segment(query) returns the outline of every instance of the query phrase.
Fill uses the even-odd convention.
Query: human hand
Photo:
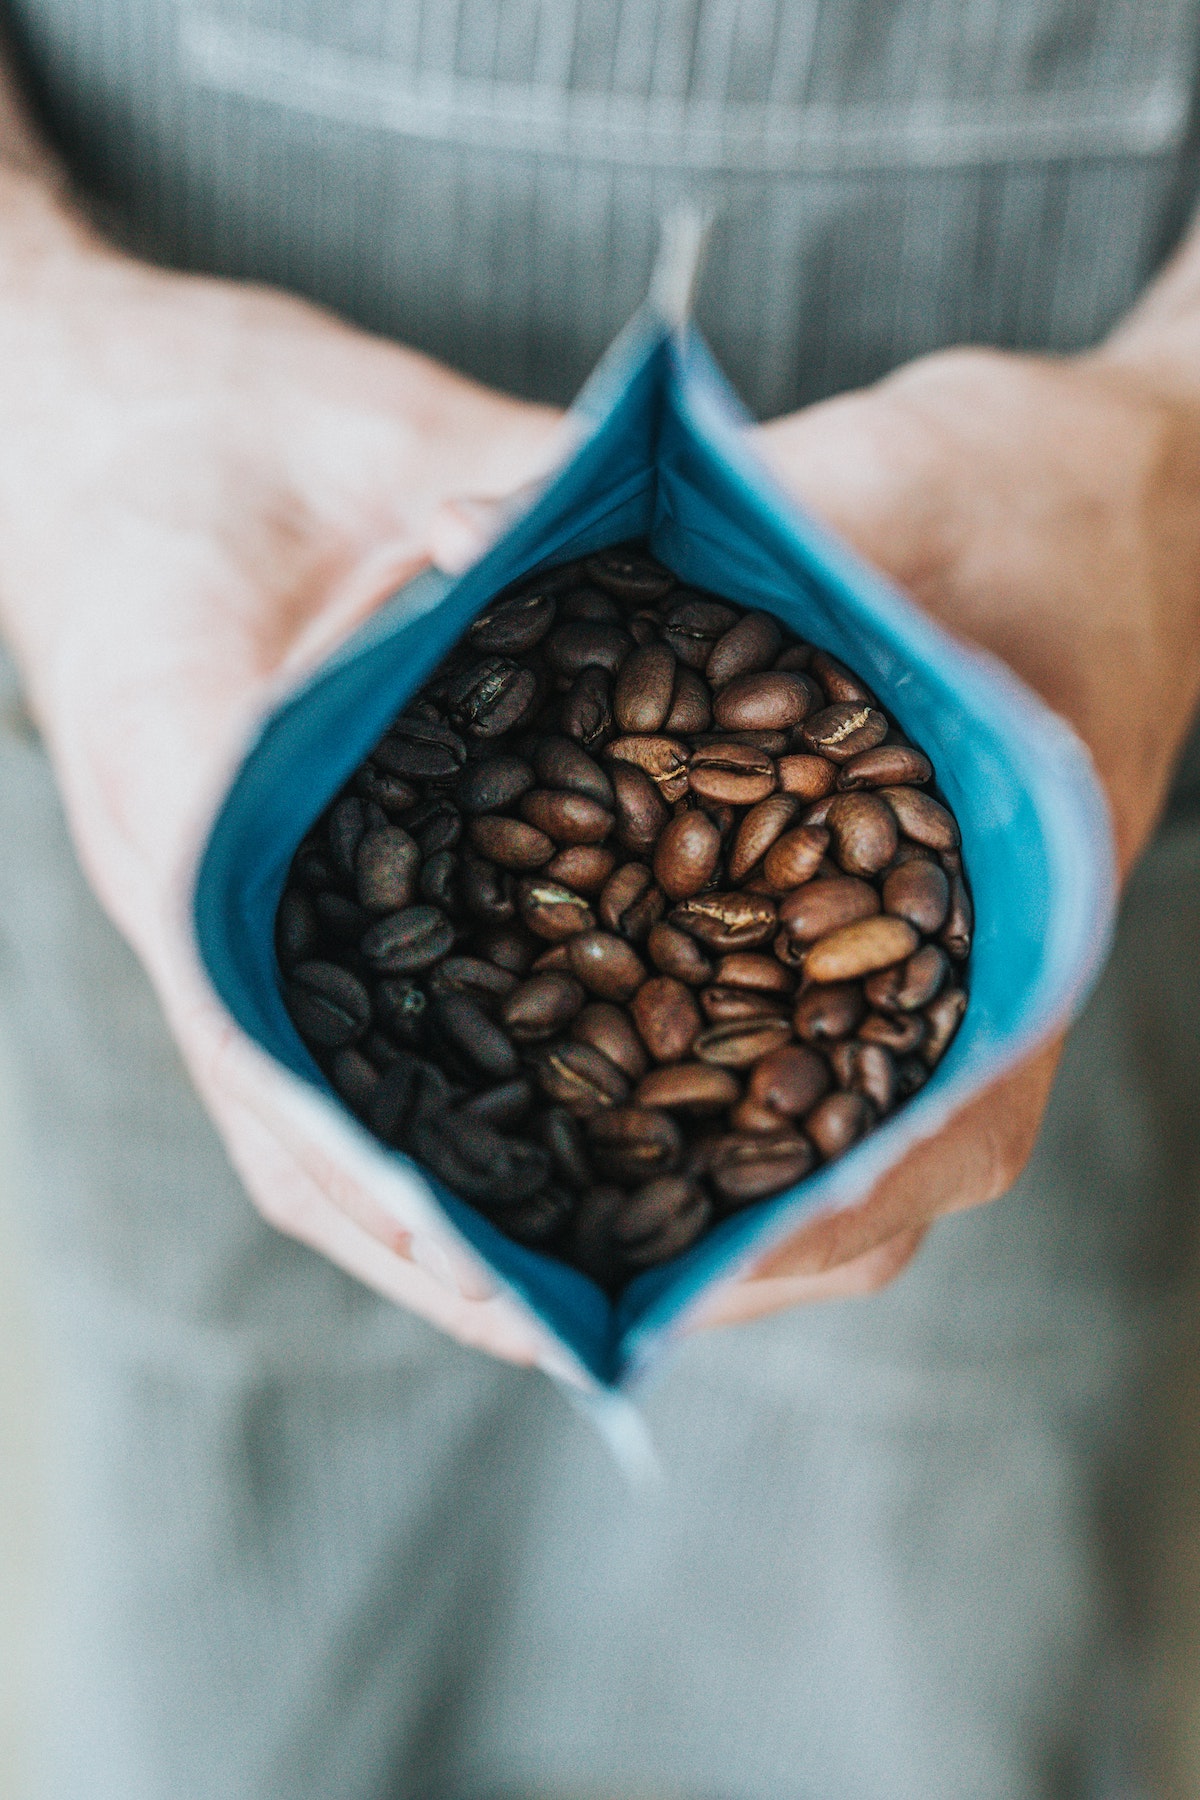
[[[76,843],[94,888],[149,970],[190,1071],[255,1202],[274,1223],[463,1338],[522,1361],[538,1351],[527,1327],[466,1265],[400,1231],[364,1171],[328,1152],[296,1110],[294,1086],[230,1023],[201,973],[193,950],[189,900],[197,857],[212,813],[254,727],[273,702],[388,594],[432,558],[460,559],[473,522],[455,503],[463,496],[502,496],[540,474],[554,457],[558,415],[501,397],[281,294],[145,269],[73,232],[17,270],[0,255],[0,612],[54,762]]]
[[[1200,690],[1200,418],[1194,394],[1176,391],[1121,341],[1091,356],[1055,361],[980,351],[948,351],[914,363],[872,389],[847,395],[775,422],[761,433],[761,447],[786,488],[888,574],[949,630],[999,655],[1072,724],[1089,747],[1110,801],[1121,873],[1129,871],[1158,814]],[[1012,1184],[1031,1152],[1047,1101],[1061,1045],[1048,1045],[961,1111],[943,1132],[912,1150],[859,1205],[815,1218],[700,1314],[698,1325],[750,1318],[801,1301],[873,1291],[904,1268],[934,1218],[999,1197]]]

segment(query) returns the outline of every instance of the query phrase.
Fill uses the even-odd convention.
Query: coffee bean
[[[956,873],[950,879],[950,901],[946,922],[941,934],[941,942],[951,956],[960,961],[965,959],[970,952],[973,927],[973,906],[962,875]]]
[[[533,790],[522,798],[519,809],[523,819],[561,845],[592,845],[601,843],[610,833],[614,824],[613,813],[602,808],[594,801],[580,794],[554,790]]]
[[[705,1116],[715,1114],[738,1102],[740,1091],[737,1079],[728,1068],[705,1062],[683,1062],[663,1065],[644,1075],[633,1096],[639,1106],[670,1111],[681,1111],[690,1115]]]
[[[592,1187],[582,1198],[570,1226],[570,1260],[580,1269],[604,1287],[614,1288],[624,1272],[621,1253],[612,1233],[613,1222],[625,1199],[623,1191],[614,1184]]]
[[[569,846],[558,852],[545,867],[544,873],[547,879],[587,896],[595,895],[601,890],[616,866],[617,854],[612,848],[585,844]]]
[[[689,988],[673,977],[659,975],[647,979],[632,997],[631,1008],[635,1024],[652,1058],[657,1062],[681,1062],[688,1054],[702,1027],[700,1012]]]
[[[792,1035],[788,1019],[766,1015],[741,1020],[730,1020],[710,1025],[695,1038],[691,1051],[698,1060],[732,1068],[746,1068],[777,1048]]]
[[[660,728],[665,736],[676,738],[707,732],[711,723],[711,700],[709,688],[700,674],[685,664],[676,663],[673,694],[669,711]]]
[[[687,771],[688,786],[697,799],[736,806],[756,804],[774,791],[777,784],[775,764],[767,753],[747,745],[729,743],[703,745],[692,752]]]
[[[680,594],[666,612],[664,623],[664,639],[684,666],[696,671],[704,669],[718,640],[736,625],[739,616],[736,609],[726,604],[694,596]]]
[[[363,833],[358,843],[354,864],[358,901],[368,912],[379,913],[400,910],[409,905],[414,897],[420,854],[417,844],[407,831],[397,825],[386,825]]]
[[[845,925],[817,940],[806,954],[803,966],[806,979],[817,982],[851,980],[906,959],[917,949],[920,940],[917,933],[907,921],[877,914]]]
[[[546,635],[554,621],[556,606],[553,595],[535,590],[491,605],[470,626],[467,637],[478,650],[516,657],[529,651]]]
[[[922,784],[932,779],[932,765],[922,753],[907,745],[885,743],[854,756],[840,768],[837,778],[838,788],[845,790],[876,788],[900,784]]]
[[[442,851],[428,858],[420,870],[419,891],[422,899],[451,913],[457,910],[457,881],[459,870],[459,859],[452,851]]]
[[[748,1082],[747,1096],[784,1119],[800,1117],[809,1112],[830,1086],[829,1073],[825,1060],[812,1049],[802,1045],[784,1044],[763,1056],[753,1067]]]
[[[534,773],[526,762],[514,756],[496,755],[470,763],[461,771],[456,786],[456,796],[460,807],[467,814],[484,814],[500,811],[512,805],[534,785]]]
[[[517,888],[517,906],[524,923],[537,937],[558,944],[580,933],[594,930],[596,921],[593,912],[581,896],[562,884],[543,878],[532,878],[521,881]]]
[[[608,775],[600,763],[570,737],[549,737],[537,740],[532,751],[532,765],[538,781],[546,788],[563,790],[582,795],[610,813],[615,805],[614,791]]]
[[[431,994],[459,993],[468,995],[486,1006],[502,1001],[513,992],[517,985],[516,976],[488,959],[467,955],[448,955],[432,970],[428,978],[428,987]]]
[[[469,850],[461,858],[460,877],[463,902],[467,910],[477,918],[486,922],[499,923],[512,919],[516,911],[511,874]]]
[[[809,749],[836,763],[846,763],[854,756],[881,743],[888,730],[887,720],[883,714],[867,706],[838,702],[810,717],[801,728],[803,740]]]
[[[921,1088],[929,1078],[930,1072],[919,1055],[912,1054],[898,1057],[896,1061],[896,1093],[898,1103],[909,1098]]]
[[[312,905],[321,938],[343,945],[357,944],[368,924],[371,917],[357,903],[336,892],[326,892],[315,895]]]
[[[688,810],[676,815],[664,828],[655,850],[654,873],[662,890],[669,898],[678,900],[700,893],[710,882],[717,868],[721,850],[721,833],[702,810]]]
[[[786,970],[770,955],[752,952],[733,952],[722,957],[716,972],[717,983],[777,997],[790,994],[792,983]]]
[[[571,970],[590,992],[602,999],[621,1001],[630,999],[645,978],[646,969],[630,944],[619,936],[597,930],[589,930],[568,939],[567,952]]]
[[[575,1190],[587,1190],[592,1186],[593,1178],[586,1154],[584,1138],[575,1116],[564,1107],[552,1107],[542,1114],[540,1126],[542,1142],[549,1153],[559,1176]]]
[[[729,1021],[753,1020],[768,1016],[785,1020],[789,1012],[785,995],[764,992],[740,985],[718,983],[701,989],[698,998],[706,1019],[713,1024]]]
[[[311,958],[317,946],[318,930],[317,918],[311,898],[298,888],[286,890],[281,899],[276,919],[275,941],[280,962],[286,968]]]
[[[361,1038],[371,1021],[371,1004],[366,988],[350,971],[327,961],[310,961],[296,965],[284,989],[288,1008],[301,1036],[311,1044],[326,1048],[338,1048]]]
[[[739,883],[766,854],[784,831],[793,823],[799,810],[799,801],[792,795],[778,792],[748,809],[740,824],[728,864],[729,880]]]
[[[707,678],[713,687],[719,687],[740,676],[769,669],[782,644],[782,634],[776,620],[764,612],[747,612],[714,645],[705,668]]]
[[[527,973],[539,948],[537,940],[519,928],[496,925],[477,932],[476,940],[481,956],[517,977]]]
[[[683,1141],[678,1127],[668,1114],[658,1110],[636,1106],[620,1106],[593,1114],[586,1120],[589,1148],[601,1173],[618,1182],[639,1182],[676,1169],[682,1157]]]
[[[368,1111],[372,1098],[381,1078],[380,1072],[360,1049],[349,1046],[336,1051],[330,1062],[330,1077],[339,1094],[356,1113],[364,1114]]]
[[[464,993],[442,993],[432,1000],[433,1024],[439,1037],[485,1074],[495,1080],[509,1080],[515,1076],[518,1066],[516,1051],[506,1032],[492,1020],[474,998]]]
[[[537,1054],[534,1064],[535,1076],[541,1088],[553,1100],[577,1116],[586,1117],[599,1110],[619,1106],[629,1094],[629,1083],[623,1072],[605,1056],[588,1044],[568,1039],[551,1046]]]
[[[540,953],[531,966],[531,973],[570,973],[570,964],[565,943],[558,943]]]
[[[670,816],[666,805],[650,778],[643,770],[628,762],[613,762],[611,773],[616,805],[616,835],[619,843],[635,855],[651,855],[659,837]]]
[[[802,753],[782,756],[777,761],[778,783],[781,792],[795,796],[800,802],[814,802],[833,792],[837,777],[837,768],[823,756]]]
[[[596,907],[600,923],[608,930],[634,940],[644,937],[663,912],[664,904],[661,895],[647,907],[645,903],[647,896],[655,893],[652,871],[642,862],[629,862],[617,867],[602,890]]]
[[[761,1134],[774,1136],[781,1128],[781,1115],[762,1105],[747,1095],[729,1111],[729,1124],[736,1135]]]
[[[355,875],[355,859],[358,845],[366,829],[365,808],[362,799],[351,797],[337,802],[330,811],[326,835],[335,868],[344,881],[353,883]]]
[[[614,717],[619,730],[625,733],[656,733],[660,731],[670,711],[675,685],[676,659],[670,648],[664,644],[652,642],[631,652],[621,667],[614,690]]]
[[[855,1039],[848,1039],[836,1045],[830,1053],[830,1062],[839,1085],[848,1090],[863,1094],[872,1104],[878,1116],[884,1117],[892,1110],[895,1097],[895,1080],[894,1067],[889,1051],[879,1044]]]
[[[810,943],[843,926],[878,913],[880,909],[879,894],[867,882],[853,877],[835,876],[815,879],[783,900],[779,908],[779,920],[790,938],[800,943]]]
[[[670,913],[670,922],[698,939],[710,949],[729,951],[754,947],[768,940],[775,930],[777,919],[776,906],[769,897],[735,891],[704,894],[685,900]]]
[[[376,984],[373,991],[374,1009],[380,1023],[397,1045],[411,1049],[419,1048],[425,1040],[428,999],[422,988],[413,981],[386,979]]]
[[[430,857],[457,846],[462,836],[462,816],[457,806],[443,798],[435,798],[414,809],[406,822],[407,827],[415,837],[422,857]]]
[[[763,865],[763,875],[769,887],[779,893],[788,893],[809,881],[816,875],[830,842],[830,833],[822,825],[804,824],[785,831],[767,852]]]
[[[405,814],[418,799],[418,790],[414,785],[398,776],[376,767],[369,761],[361,766],[354,778],[355,788],[361,796],[379,805],[389,814]]]
[[[865,984],[865,995],[871,1005],[888,1012],[911,1012],[927,1006],[941,988],[949,971],[945,952],[936,944],[926,944],[905,961],[870,976]]]
[[[966,1008],[967,996],[961,988],[946,988],[923,1010],[927,1029],[926,1036],[921,1048],[921,1056],[928,1066],[934,1067],[941,1058],[958,1028]]]
[[[698,986],[713,979],[713,968],[692,937],[673,926],[660,922],[652,926],[647,939],[646,949],[653,964],[661,973],[673,976],[691,986]]]
[[[564,974],[544,973],[530,977],[514,989],[504,1001],[502,1015],[505,1026],[512,1037],[522,1043],[539,1041],[550,1037],[565,1028],[584,1006],[586,997],[583,988],[573,977]]]
[[[468,831],[471,844],[480,855],[506,869],[521,871],[536,869],[548,862],[556,851],[554,841],[542,831],[520,820],[501,815],[486,815],[471,820]]]
[[[572,1206],[569,1196],[560,1189],[548,1186],[516,1206],[499,1208],[496,1213],[496,1221],[508,1236],[529,1247],[541,1249],[551,1248],[569,1222]]]
[[[795,1184],[811,1171],[816,1160],[812,1146],[806,1137],[795,1131],[782,1130],[773,1136],[763,1134],[733,1135],[723,1138],[715,1148],[710,1163],[712,1182],[727,1206],[736,1208]]]
[[[621,624],[624,614],[611,595],[594,586],[583,586],[565,593],[560,601],[559,616],[564,620],[582,620],[605,624]]]
[[[958,849],[960,836],[957,825],[949,811],[930,796],[913,787],[905,786],[887,786],[877,790],[880,798],[887,802],[907,837],[936,851],[949,851]]]
[[[833,1160],[846,1152],[870,1130],[877,1121],[871,1102],[860,1092],[838,1092],[825,1097],[804,1119],[805,1132],[825,1161]]]
[[[856,983],[832,983],[824,986],[810,988],[798,998],[793,1014],[793,1026],[797,1036],[810,1044],[828,1044],[850,1035],[857,1029],[866,1009],[862,988]]]
[[[578,741],[587,749],[597,748],[605,743],[612,734],[613,726],[610,683],[607,674],[599,667],[587,667],[581,672],[561,704],[559,718],[561,730],[570,738]]]
[[[394,775],[431,780],[455,776],[466,760],[465,746],[461,737],[447,727],[437,722],[403,715],[372,751],[372,760]]]
[[[537,698],[538,684],[533,670],[521,667],[505,657],[489,657],[472,664],[450,683],[447,694],[451,717],[465,726],[471,735],[478,738],[498,737],[515,728],[529,715]]]
[[[621,1246],[626,1267],[632,1269],[647,1268],[679,1255],[696,1241],[711,1221],[712,1203],[696,1183],[683,1176],[664,1176],[644,1184],[634,1191],[614,1219],[613,1234]]]
[[[919,930],[935,936],[946,922],[949,908],[950,884],[943,870],[931,860],[908,861],[886,873],[882,887],[883,908],[886,912],[906,919]]]
[[[665,801],[674,802],[687,792],[689,751],[684,743],[664,736],[640,735],[616,738],[606,746],[604,754],[611,762],[631,764],[649,777]]]
[[[918,1015],[912,1013],[896,1015],[875,1012],[868,1015],[858,1028],[858,1034],[864,1042],[880,1044],[897,1056],[910,1054],[919,1048],[926,1035],[925,1021]]]
[[[772,671],[737,676],[721,687],[713,706],[714,722],[724,730],[786,731],[799,724],[809,712],[812,698],[810,684],[794,673]]]
[[[874,707],[875,698],[871,691],[845,666],[823,651],[813,650],[809,665],[812,675],[818,679],[831,702]]]
[[[588,557],[585,563],[586,572],[601,587],[625,601],[652,601],[660,599],[674,586],[674,577],[653,559],[633,550],[613,549]]]
[[[382,973],[401,974],[428,968],[449,952],[454,942],[454,928],[442,912],[430,905],[415,905],[384,917],[369,927],[360,944],[361,953],[371,967]]]
[[[586,668],[597,667],[614,676],[634,647],[632,637],[618,626],[580,621],[571,621],[557,626],[545,642],[545,651],[548,664],[561,679],[570,682]]]
[[[839,794],[832,799],[826,812],[825,825],[831,840],[831,852],[838,865],[849,875],[869,877],[878,874],[892,862],[899,840],[895,816],[884,800],[872,792],[856,791]]]
[[[578,1042],[590,1045],[618,1067],[632,1081],[637,1081],[649,1066],[646,1051],[632,1024],[628,1013],[622,1007],[603,1001],[588,1003],[570,1025],[570,1035]]]

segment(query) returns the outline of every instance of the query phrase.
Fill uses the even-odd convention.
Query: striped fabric
[[[610,0],[56,0],[9,0],[15,26],[49,123],[108,215],[135,245],[172,262],[282,281],[497,384],[542,397],[567,398],[644,292],[661,212],[684,192],[710,198],[721,212],[700,313],[720,356],[752,406],[766,414],[873,377],[906,358],[954,339],[1067,349],[1093,341],[1126,306],[1169,241],[1191,197],[1190,129],[1200,11],[1188,0]]]

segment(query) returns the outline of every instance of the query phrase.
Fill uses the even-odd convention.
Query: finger
[[[890,1284],[909,1265],[926,1234],[924,1227],[901,1233],[826,1274],[779,1276],[734,1283],[718,1291],[708,1305],[689,1323],[689,1330],[707,1329],[715,1326],[748,1322],[794,1306],[832,1300],[867,1296]]]

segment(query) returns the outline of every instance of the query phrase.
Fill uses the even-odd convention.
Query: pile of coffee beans
[[[489,606],[398,718],[298,849],[277,917],[277,945],[287,1004],[298,1030],[348,1105],[384,1140],[410,1154],[511,1237],[578,1266],[610,1289],[687,1248],[724,1215],[787,1188],[858,1141],[927,1080],[962,1019],[972,916],[954,817],[929,791],[935,772],[851,671],[759,612],[684,586],[640,546],[622,545],[527,581]]]

